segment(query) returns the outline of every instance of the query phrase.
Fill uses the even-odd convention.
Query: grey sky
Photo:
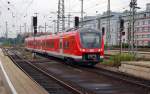
[[[57,6],[58,0],[0,0],[0,10],[1,14],[0,19],[0,27],[1,25],[0,32],[1,30],[0,36],[4,35],[5,29],[5,22],[8,21],[9,32],[9,36],[15,36],[17,32],[18,33],[20,29],[19,27],[20,23],[22,26],[25,24],[23,23],[27,23],[28,27],[30,27],[31,21],[31,16],[33,16],[36,11],[38,13],[40,25],[44,25],[44,24],[46,21],[49,26],[51,25],[53,26],[52,20],[56,19],[56,15],[55,13],[57,10]],[[98,11],[98,13],[101,13],[107,10],[107,0],[84,0],[84,11],[87,13],[84,15],[96,15],[96,11]],[[129,4],[130,0],[110,0],[111,2],[111,10],[114,11],[124,11],[125,9],[129,9]],[[65,11],[67,12],[72,11],[70,12],[80,12],[80,8],[81,4],[80,5],[80,0],[65,0]],[[150,0],[138,0],[138,6],[142,8],[141,10],[145,10],[146,4],[146,3],[150,3]],[[71,14],[80,16],[80,14],[79,13],[77,14]],[[22,27],[22,31],[24,31],[24,27]],[[8,8],[10,8],[9,12],[8,9]],[[7,3],[10,2],[10,4]],[[53,18],[50,18],[51,17]],[[47,21],[48,20],[50,21]]]

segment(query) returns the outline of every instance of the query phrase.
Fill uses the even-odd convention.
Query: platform
[[[0,94],[48,94],[48,92],[37,83],[31,78],[29,77],[21,70],[7,57],[9,56],[5,56],[0,48],[0,75],[1,81],[0,79]],[[3,93],[1,93],[1,92],[5,92]]]
[[[150,61],[137,61],[139,62],[135,61],[130,61],[132,62],[122,62],[120,67],[119,68],[120,71],[131,75],[145,79],[150,80]]]

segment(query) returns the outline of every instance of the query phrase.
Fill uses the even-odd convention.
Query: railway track
[[[60,62],[62,61],[49,60],[51,61],[55,61],[56,63],[51,63],[47,61],[46,62],[42,61],[37,61],[31,62],[35,64],[33,65],[41,69],[45,72],[51,74],[56,75],[54,76],[60,79],[63,79],[63,83],[64,82],[71,84],[72,84],[72,86],[79,90],[79,87],[83,87],[81,91],[84,91],[84,92],[83,94],[89,94],[93,93],[98,94],[149,94],[149,87],[146,86],[148,85],[144,83],[140,84],[138,83],[142,83],[140,81],[136,82],[137,81],[131,82],[134,81],[130,79],[126,79],[129,77],[123,77],[117,76],[121,74],[115,75],[114,75],[115,73],[110,72],[102,70],[100,70],[96,68],[89,68],[73,66],[67,66],[63,64],[58,63],[56,62]],[[85,91],[87,90],[87,92],[85,92]],[[77,94],[76,92],[75,94]],[[77,85],[78,84],[80,85]]]
[[[85,93],[85,90],[84,92],[76,89],[77,88],[72,87],[66,83],[49,74],[37,67],[26,60],[22,58],[15,53],[9,50],[7,51],[3,49],[3,53],[4,51],[5,55],[8,55],[13,62],[22,70],[32,79],[33,79],[49,92],[51,94],[87,94],[89,93]]]
[[[119,80],[124,81],[130,84],[141,87],[147,89],[145,88],[150,89],[150,81],[148,80],[143,79],[131,76],[132,75],[128,75],[120,72],[112,71],[107,69],[96,67],[92,68],[82,67],[76,67],[76,68],[88,71],[99,75],[103,75],[108,77],[112,77],[111,78]]]
[[[131,76],[133,75],[128,75],[120,72],[118,71],[114,71],[103,68],[95,67],[81,67],[77,65],[78,66],[74,65],[72,65],[70,66],[78,69],[87,71],[98,74],[99,75],[104,75],[110,77],[114,79],[121,80],[134,85],[145,88],[150,89],[150,81],[148,80],[143,79],[135,77]],[[57,62],[62,62],[63,64],[63,61],[61,60],[57,60]],[[54,60],[57,58],[49,58]]]
[[[140,87],[136,85],[131,84],[125,81],[120,80],[112,78],[112,77],[105,76],[101,74],[94,73],[90,71],[84,70],[86,69],[81,69],[68,66],[66,68],[66,65],[62,64],[50,64],[46,63],[44,64],[40,63],[39,66],[43,66],[43,68],[45,71],[53,73],[58,76],[68,81],[68,80],[73,83],[79,83],[81,87],[87,88],[96,93],[97,94],[148,94],[149,91],[147,90],[150,90],[143,87]]]

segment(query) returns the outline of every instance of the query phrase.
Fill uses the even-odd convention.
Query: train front
[[[82,54],[82,63],[86,65],[90,65],[92,66],[98,63],[103,61],[104,53],[104,43],[103,36],[100,31],[94,29],[88,28],[83,28],[79,30],[79,39],[80,43],[79,41],[80,45],[79,43],[80,47],[80,51]]]

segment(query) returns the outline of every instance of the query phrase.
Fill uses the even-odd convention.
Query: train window
[[[49,48],[49,42],[47,40],[46,44],[46,48]]]
[[[46,40],[45,44],[46,42],[46,48],[49,48],[49,44],[47,40]]]
[[[74,46],[75,42],[74,39],[71,39],[70,42],[70,46],[71,44],[70,49],[74,49],[75,44]]]
[[[39,46],[40,48],[42,43],[40,39]]]
[[[46,41],[43,41],[43,42],[44,47],[48,47],[47,46],[46,43],[47,45]]]
[[[37,43],[35,42],[37,41],[33,42],[33,46],[36,46]]]
[[[37,41],[36,47],[37,45],[39,48],[40,42]]]
[[[46,42],[46,47],[49,48],[54,48],[54,41],[53,40],[49,40],[47,41]]]
[[[39,42],[37,40],[36,42],[36,46],[39,46]]]
[[[44,44],[42,40],[41,42],[41,45],[39,46],[43,47],[44,45],[42,44]]]
[[[41,46],[45,47],[46,45],[45,41],[42,40],[41,45]]]
[[[62,48],[62,41],[60,41],[59,48]]]
[[[64,49],[68,49],[69,47],[69,41],[65,41],[64,44]]]
[[[52,48],[54,48],[54,41],[52,39],[50,46]]]

